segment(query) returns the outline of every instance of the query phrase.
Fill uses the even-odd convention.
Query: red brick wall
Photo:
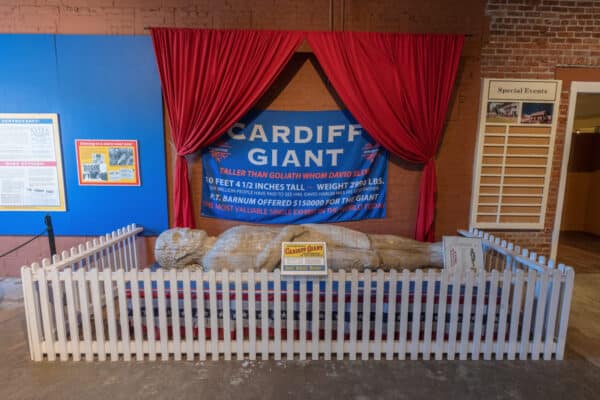
[[[227,0],[1,0],[0,5],[0,33],[135,34],[147,34],[144,26],[176,26],[181,27],[322,30],[391,31],[418,33],[468,33],[453,97],[441,146],[437,157],[438,193],[436,224],[438,236],[454,233],[458,228],[468,227],[473,157],[480,85],[480,58],[483,33],[487,31],[487,22],[484,16],[485,0],[464,0],[458,8],[455,2],[444,0],[415,1],[411,0],[331,0]],[[339,107],[314,65],[310,54],[299,53],[259,106],[271,109],[298,110],[334,109]],[[414,226],[420,167],[405,164],[400,160],[391,160],[389,167],[387,218],[344,224],[368,232],[384,232],[412,236]],[[0,276],[17,273],[20,265],[37,259],[46,253],[46,242],[42,239],[12,256],[0,259]],[[239,222],[198,218],[198,225],[214,235]],[[201,176],[200,162],[195,161],[190,170],[197,211]],[[0,253],[26,237],[1,237]],[[173,152],[168,150],[168,178],[173,175]],[[146,247],[150,258],[152,243],[149,238]],[[79,241],[84,238],[64,238],[65,241]],[[309,51],[306,45],[301,50]]]
[[[481,53],[481,76],[491,78],[566,79],[563,83],[556,145],[553,158],[549,195],[544,229],[540,231],[509,231],[497,232],[500,236],[545,255],[549,254],[556,209],[560,169],[562,162],[570,84],[570,80],[598,80],[599,75],[589,68],[600,68],[600,2],[594,1],[524,0],[489,0],[486,9],[486,14],[489,19],[489,32],[485,38]]]

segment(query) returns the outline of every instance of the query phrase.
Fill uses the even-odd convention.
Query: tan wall
[[[600,170],[597,170],[590,174],[590,185],[587,203],[586,220],[584,228],[584,231],[600,236]]]
[[[587,214],[589,203],[590,186],[591,182],[592,174],[588,172],[569,172],[567,178],[567,182],[564,201],[561,227],[561,231],[586,231],[586,226]]]
[[[425,1],[401,0],[335,0],[331,1],[319,0],[298,1],[293,0],[70,0],[3,0],[0,4],[0,33],[118,34],[147,34],[145,26],[175,26],[179,27],[320,30],[391,31],[415,33],[466,33],[472,35],[467,38],[444,134],[437,158],[438,196],[436,219],[437,235],[450,234],[468,225],[474,147],[480,85],[480,60],[483,37],[488,28],[484,14],[485,0],[465,0],[457,7],[455,3],[444,0]],[[319,110],[339,107],[316,68],[310,54],[298,53],[283,75],[259,105],[265,108],[289,110]],[[385,232],[412,236],[414,228],[420,167],[409,165],[398,159],[389,163],[387,214],[385,219],[343,224],[369,232]],[[39,239],[35,244],[0,260],[0,275],[17,274],[17,266],[37,259],[45,254],[45,240]],[[239,223],[198,217],[198,225],[214,234]],[[196,160],[190,169],[196,210],[199,210],[201,166]],[[27,238],[21,237],[1,237],[0,252]],[[173,152],[167,150],[169,183],[173,172]],[[70,243],[81,238],[64,238]],[[309,52],[307,45],[300,49]],[[152,246],[149,238],[147,249]]]
[[[584,118],[580,117],[574,120],[573,129],[573,131],[583,128],[589,128],[596,127],[600,126],[600,116],[595,116],[597,117],[590,117]]]

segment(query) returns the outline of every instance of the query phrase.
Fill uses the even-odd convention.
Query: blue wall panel
[[[67,212],[51,212],[56,233],[60,235],[99,235],[131,222],[144,226],[148,233],[159,233],[168,227],[166,192],[166,175],[162,105],[159,77],[149,36],[26,35],[0,35],[0,47],[4,59],[0,66],[0,113],[59,113]],[[138,139],[140,161],[141,187],[78,186],[75,147],[75,139]],[[0,212],[0,234],[34,234],[42,230],[44,212]]]

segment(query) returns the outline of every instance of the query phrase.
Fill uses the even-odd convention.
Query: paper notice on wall
[[[0,114],[0,211],[65,211],[64,187],[62,173],[62,161],[60,145],[57,114]]]

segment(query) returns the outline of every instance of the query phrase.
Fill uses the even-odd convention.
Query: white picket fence
[[[543,259],[477,231],[461,233],[484,237],[487,265],[497,267],[491,271],[456,273],[446,270],[331,272],[324,278],[281,277],[280,272],[169,270],[138,269],[135,238],[143,230],[132,225],[54,259],[22,267],[22,274],[30,351],[32,360],[132,360],[225,358],[297,359],[450,359],[563,359],[574,275],[571,267],[547,265]]]

